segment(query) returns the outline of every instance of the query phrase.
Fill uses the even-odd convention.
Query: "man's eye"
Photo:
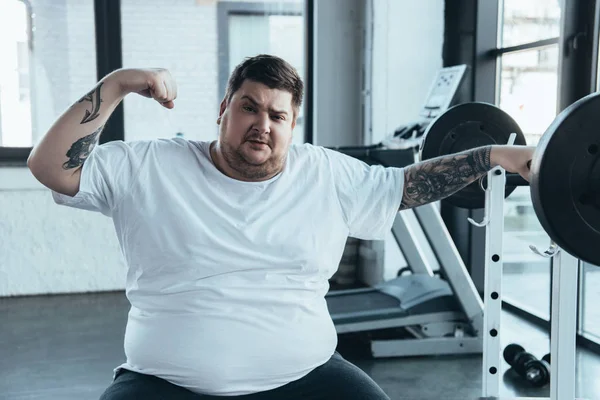
[[[279,120],[282,121],[285,119],[283,116],[279,115],[275,115],[274,117],[273,115],[273,119]]]
[[[253,108],[248,106],[244,106],[243,109],[246,111],[250,112],[254,112],[254,109]]]

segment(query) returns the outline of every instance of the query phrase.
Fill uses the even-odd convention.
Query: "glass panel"
[[[558,76],[558,45],[545,47],[519,52],[506,54],[499,60],[500,68],[499,107],[511,115],[519,125],[526,137],[528,144],[536,146],[541,136],[556,116],[557,104]]]
[[[600,342],[600,308],[597,306],[600,301],[600,267],[591,264],[583,263],[583,285],[582,322],[582,328],[585,333],[594,337]]]
[[[500,47],[507,47],[560,36],[560,29],[561,10],[559,0],[503,0],[502,5],[500,36]]]
[[[96,82],[96,58],[93,1],[70,0],[58,2],[51,0],[5,0],[0,2],[0,145],[10,147],[31,147],[42,137],[62,112],[91,88]]]
[[[217,120],[220,100],[219,85],[219,70],[223,68],[229,72],[246,57],[262,53],[279,55],[295,67],[304,78],[304,17],[302,13],[304,0],[266,0],[250,2],[233,1],[229,2],[176,0],[167,3],[161,0],[121,0],[122,11],[123,67],[161,67],[169,70],[178,84],[178,97],[172,110],[165,109],[140,96],[127,96],[124,101],[126,140],[140,140],[180,136],[194,140],[215,140],[218,134]],[[303,142],[302,110],[294,134],[294,142]],[[220,65],[220,51],[228,55],[228,65]],[[223,20],[220,12],[223,8],[231,10]],[[220,37],[219,32],[227,33]]]
[[[506,300],[549,320],[550,306],[550,261],[535,254],[529,249],[529,245],[535,245],[543,252],[551,241],[541,226],[534,212],[528,187],[519,187],[505,202],[504,260],[503,289]],[[516,120],[526,137],[528,145],[536,145],[546,129],[556,116],[558,71],[558,45],[503,55],[500,60],[501,68],[499,91],[499,106]]]

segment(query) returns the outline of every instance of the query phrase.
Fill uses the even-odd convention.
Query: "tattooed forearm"
[[[98,137],[102,130],[104,126],[100,126],[96,131],[89,135],[81,138],[76,141],[71,147],[65,155],[70,159],[61,166],[66,170],[79,167],[84,163],[86,159],[97,143]]]
[[[91,111],[86,109],[85,111],[85,115],[80,123],[80,124],[84,124],[91,121],[95,119],[100,115],[99,112],[102,101],[101,96],[101,88],[104,82],[100,82],[94,89],[81,98],[78,102],[79,103],[86,101],[91,103]]]
[[[486,146],[451,155],[443,156],[421,162],[405,168],[405,179],[403,195],[400,210],[416,207],[443,199],[457,192],[487,173],[492,168],[490,160],[491,146]]]

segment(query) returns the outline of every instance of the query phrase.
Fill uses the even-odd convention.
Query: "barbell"
[[[531,172],[529,186],[534,211],[542,226],[552,240],[565,251],[586,262],[600,266],[600,93],[595,93],[578,100],[559,114],[542,136],[536,148],[530,168]],[[419,155],[422,160],[455,153],[481,146],[507,144],[511,134],[516,133],[515,145],[526,145],[526,140],[520,128],[511,116],[496,106],[485,103],[465,103],[450,108],[431,123],[424,133]],[[476,181],[445,200],[458,207],[471,209],[485,207],[485,193],[480,182]],[[506,198],[516,189],[516,185],[527,184],[517,175],[507,174]]]

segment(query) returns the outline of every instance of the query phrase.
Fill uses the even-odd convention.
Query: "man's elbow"
[[[43,185],[49,189],[58,193],[74,197],[79,192],[79,188],[81,169],[80,167],[74,170],[69,171],[59,170],[58,172],[57,167],[51,167],[41,164],[40,161],[35,158],[30,156],[27,161],[27,165],[32,175]]]

